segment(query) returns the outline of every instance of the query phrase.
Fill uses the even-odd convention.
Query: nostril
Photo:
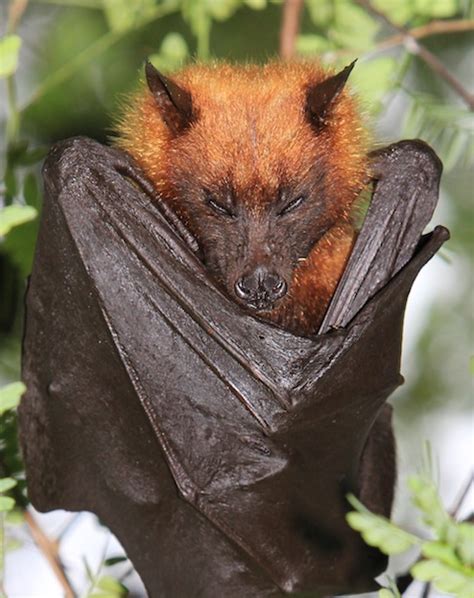
[[[252,292],[248,285],[247,286],[246,281],[244,277],[243,277],[238,280],[237,281],[234,286],[236,295],[240,298],[243,299],[248,299],[250,296]]]

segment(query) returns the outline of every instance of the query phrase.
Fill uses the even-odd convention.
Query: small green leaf
[[[15,479],[11,478],[4,478],[0,479],[0,493],[6,492],[17,485],[17,481]]]
[[[15,500],[9,497],[0,496],[0,512],[5,512],[9,511],[13,509],[15,505]]]
[[[371,546],[375,546],[387,555],[398,554],[404,552],[414,545],[419,544],[420,540],[417,537],[402,530],[383,517],[371,513],[353,496],[348,496],[348,501],[359,511],[347,513],[346,518],[350,526],[355,530],[360,532],[365,542]]]
[[[18,67],[18,61],[21,44],[21,38],[16,35],[9,35],[0,39],[0,78],[5,78],[15,73]]]
[[[161,44],[159,53],[153,54],[149,58],[153,65],[160,70],[169,71],[178,69],[186,59],[189,54],[189,50],[186,42],[182,35],[175,33],[168,33]]]
[[[335,21],[329,37],[337,43],[340,47],[356,50],[360,52],[369,50],[373,45],[374,38],[379,28],[379,26],[375,19],[365,10],[353,3],[340,0],[338,4],[338,9],[335,13]]]
[[[425,477],[415,476],[411,476],[408,480],[408,485],[412,493],[412,499],[415,505],[422,511],[424,523],[435,530],[439,539],[443,540],[452,522],[444,508],[435,485],[433,481]]]
[[[433,560],[425,560],[417,563],[411,568],[411,572],[414,578],[420,581],[431,582],[439,591],[452,593],[456,596],[465,595],[469,596],[470,591],[473,596],[474,588],[474,572],[470,571],[463,571],[455,570],[443,563]]]
[[[110,576],[103,576],[99,581],[97,585],[99,589],[111,592],[123,592],[123,585],[114,578]]]
[[[244,4],[245,4],[254,10],[262,10],[266,8],[267,4],[267,0],[244,0]]]
[[[237,9],[240,3],[240,0],[201,0],[201,1],[205,7],[205,11],[215,19],[221,21],[226,20],[232,16]]]
[[[313,23],[318,27],[326,29],[331,25],[335,17],[335,5],[334,0],[307,0],[306,5]]]
[[[422,552],[425,557],[429,559],[434,559],[442,562],[448,565],[456,567],[463,565],[459,560],[453,548],[452,547],[440,542],[425,542],[422,547]]]
[[[123,32],[138,27],[140,24],[156,7],[155,0],[135,0],[131,3],[130,0],[102,0],[103,7],[108,24],[111,30],[117,32]]]
[[[405,24],[415,16],[416,12],[416,3],[411,0],[373,0],[373,5],[386,15],[395,23],[401,25]]]
[[[128,558],[125,556],[119,556],[115,557],[111,557],[105,560],[105,566],[112,566],[116,564],[121,563],[128,561]]]
[[[0,209],[0,236],[4,236],[10,232],[14,228],[32,220],[37,216],[37,210],[31,206],[13,205],[9,205]]]
[[[457,0],[415,0],[414,4],[416,12],[421,15],[423,15],[432,19],[439,19],[451,17],[457,14],[458,10],[458,4]]]
[[[394,595],[391,590],[387,588],[382,588],[384,589],[379,590],[378,595],[379,598],[394,598]]]
[[[98,581],[95,589],[90,595],[90,597],[99,598],[119,598],[127,595],[128,591],[119,581],[110,576],[104,576]]]
[[[20,399],[22,395],[26,390],[26,386],[21,382],[15,382],[0,388],[0,415],[7,411],[16,407],[19,403]]]
[[[458,536],[456,543],[455,548],[463,564],[463,565],[474,568],[474,525],[470,523],[461,523],[457,524]]]

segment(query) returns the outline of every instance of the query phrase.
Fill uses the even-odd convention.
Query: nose
[[[287,286],[285,281],[275,272],[271,272],[265,267],[259,266],[250,273],[245,274],[235,282],[235,292],[238,297],[251,307],[261,310],[271,308],[273,303],[285,295],[287,291]]]

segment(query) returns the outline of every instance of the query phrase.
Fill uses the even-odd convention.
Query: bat
[[[118,123],[117,145],[133,157],[155,189],[157,200],[172,210],[194,236],[207,270],[230,298],[255,315],[274,322],[292,333],[307,336],[317,332],[353,245],[354,231],[350,224],[351,207],[369,179],[368,137],[354,99],[343,89],[355,62],[336,74],[328,74],[316,63],[291,63],[273,62],[264,66],[192,65],[170,78],[163,75],[148,62],[145,69],[147,81],[129,101]]]
[[[442,226],[421,237],[436,203],[441,165],[433,151],[420,141],[404,141],[368,155],[375,190],[368,212],[317,336],[299,336],[254,315],[232,300],[204,265],[195,232],[164,202],[156,202],[156,188],[128,154],[84,138],[77,138],[54,145],[44,166],[45,200],[34,265],[28,289],[22,368],[27,390],[19,409],[20,432],[31,502],[41,511],[57,508],[93,511],[118,536],[152,596],[273,596],[310,591],[323,595],[375,589],[374,577],[386,567],[386,557],[367,547],[345,523],[347,491],[356,493],[373,507],[383,510],[385,497],[367,496],[359,470],[374,428],[388,413],[384,407],[387,396],[403,381],[399,373],[403,314],[408,293],[416,274],[449,236]],[[373,461],[372,488],[385,472]]]

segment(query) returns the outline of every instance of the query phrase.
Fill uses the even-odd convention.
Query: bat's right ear
[[[190,93],[162,74],[147,60],[145,67],[146,80],[149,88],[156,102],[163,119],[173,133],[180,133],[190,125],[194,119],[192,103],[192,98]]]

